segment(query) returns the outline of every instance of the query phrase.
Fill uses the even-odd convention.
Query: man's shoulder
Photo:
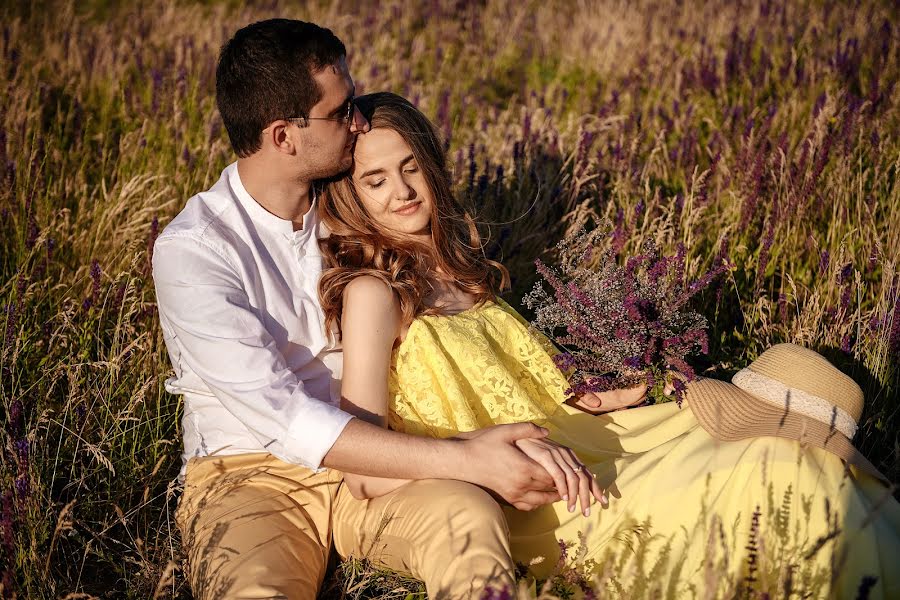
[[[239,203],[230,186],[229,176],[234,164],[224,170],[219,180],[209,189],[190,197],[184,207],[164,229],[154,243],[153,254],[154,276],[161,270],[166,272],[175,268],[183,269],[212,262],[234,268],[237,260],[233,246],[237,227],[241,220],[239,214]]]
[[[238,209],[238,201],[231,190],[228,179],[233,165],[225,169],[217,182],[210,188],[189,198],[184,207],[160,234],[158,241],[163,241],[174,238],[187,238],[202,241],[206,238],[214,238],[227,224],[230,214]]]

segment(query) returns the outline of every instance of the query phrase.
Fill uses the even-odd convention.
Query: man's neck
[[[274,164],[264,164],[261,156],[255,155],[247,158],[239,158],[237,162],[238,174],[245,189],[258,204],[275,216],[292,222],[295,231],[302,229],[304,216],[310,210],[312,202],[312,182],[296,177],[284,176]]]

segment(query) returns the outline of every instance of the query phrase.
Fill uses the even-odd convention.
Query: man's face
[[[349,122],[346,119],[349,104],[354,99],[355,89],[345,59],[342,59],[312,75],[322,92],[322,98],[310,109],[308,125],[304,127],[295,126],[291,128],[298,140],[308,172],[304,175],[310,179],[319,179],[334,176],[349,169],[352,164],[353,148],[356,137],[359,133],[368,129],[368,123],[357,108],[353,108]]]

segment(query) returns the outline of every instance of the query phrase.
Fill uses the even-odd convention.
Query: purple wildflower
[[[686,391],[686,385],[681,379],[675,378],[671,381],[674,389],[674,395],[676,404],[681,407],[683,402]]]
[[[20,439],[15,441],[13,445],[14,447],[16,457],[20,465],[27,465],[29,457],[29,444],[27,439]]]
[[[83,423],[87,412],[87,410],[84,401],[78,403],[75,407],[75,412],[77,417],[77,421],[79,425]]]
[[[101,289],[101,269],[99,263],[96,259],[92,259],[90,270],[89,272],[91,280],[91,296],[94,302],[98,299]]]
[[[606,390],[648,381],[651,389],[666,370],[674,369],[689,381],[695,377],[693,369],[684,359],[690,354],[709,351],[705,318],[685,309],[689,297],[706,287],[728,267],[724,264],[712,269],[700,279],[684,283],[686,250],[683,246],[675,257],[661,256],[652,244],[646,244],[639,255],[625,258],[625,265],[620,267],[615,259],[615,236],[608,236],[608,228],[567,238],[559,246],[560,266],[552,268],[538,261],[537,270],[552,291],[548,293],[539,283],[523,301],[526,306],[535,309],[536,317],[533,325],[564,350],[555,362],[569,374],[571,382],[570,394]],[[607,250],[597,247],[597,239],[606,239]]]
[[[774,224],[772,219],[770,219],[765,235],[763,239],[763,243],[759,253],[758,260],[756,278],[756,288],[758,292],[762,287],[765,277],[766,270],[770,259],[770,252],[774,239]]]
[[[28,497],[30,493],[30,486],[29,481],[26,475],[22,473],[22,475],[17,476],[14,483],[17,495],[21,500]]]
[[[559,369],[564,372],[569,370],[574,366],[575,362],[574,356],[570,353],[563,352],[553,356],[554,362]]]
[[[639,370],[644,366],[640,357],[633,356],[631,357],[627,357],[623,362],[623,366],[629,369]]]
[[[845,312],[848,310],[850,303],[852,295],[852,286],[848,285],[843,288],[840,302],[841,310]]]
[[[829,267],[830,261],[830,256],[828,250],[823,250],[820,254],[818,269],[819,275],[824,275],[827,271]]]
[[[849,354],[853,348],[853,341],[850,335],[843,335],[841,342],[841,350],[844,352]]]
[[[514,597],[509,589],[509,587],[505,585],[500,588],[488,585],[483,591],[480,597],[480,600],[513,600]]]
[[[838,283],[842,285],[847,283],[852,275],[853,271],[852,263],[848,262],[841,269],[838,274]]]

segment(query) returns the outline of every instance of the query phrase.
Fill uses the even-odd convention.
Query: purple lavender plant
[[[697,377],[688,360],[689,356],[708,353],[707,320],[688,308],[689,300],[731,267],[724,259],[695,281],[684,280],[685,254],[683,247],[673,256],[663,256],[652,242],[646,242],[640,254],[625,258],[623,267],[616,260],[617,250],[597,246],[601,237],[610,238],[609,226],[589,232],[580,231],[557,244],[558,267],[549,267],[538,259],[536,269],[553,291],[548,292],[541,281],[523,299],[523,304],[536,312],[532,326],[552,340],[562,351],[553,358],[559,368],[568,373],[571,386],[566,393],[574,395],[608,390],[645,383],[650,397],[659,402],[668,398],[663,394],[667,383],[674,387],[676,402],[682,401],[686,383]]]

